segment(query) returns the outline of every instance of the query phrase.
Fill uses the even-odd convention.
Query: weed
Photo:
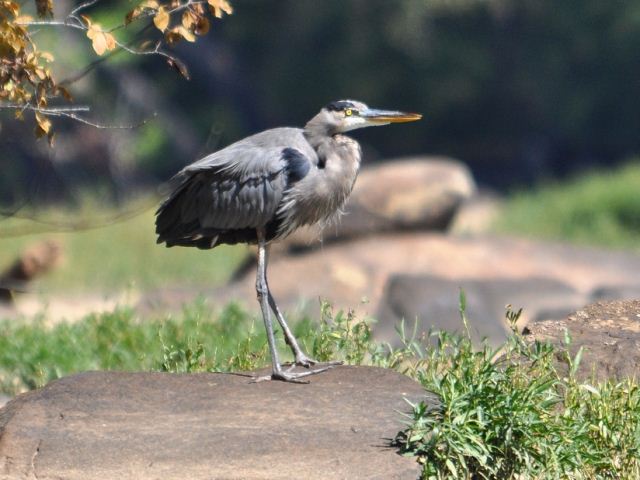
[[[599,480],[640,478],[640,388],[634,379],[600,383],[580,381],[575,377],[583,353],[570,356],[568,348],[558,349],[549,344],[527,341],[514,330],[520,311],[507,310],[507,318],[513,326],[512,336],[499,348],[490,348],[486,343],[477,348],[470,339],[465,298],[461,292],[459,310],[466,328],[461,335],[434,331],[423,335],[401,323],[397,329],[403,344],[399,349],[373,341],[369,322],[356,318],[352,312],[333,312],[329,304],[322,304],[322,320],[316,328],[307,318],[295,324],[294,331],[318,360],[341,359],[350,364],[368,364],[394,369],[412,377],[436,396],[439,402],[421,402],[411,405],[411,413],[406,416],[406,426],[395,441],[402,454],[413,456],[423,465],[423,479]],[[82,370],[108,369],[127,370],[158,370],[176,372],[255,370],[269,363],[264,331],[253,318],[236,305],[230,305],[214,317],[204,302],[197,302],[175,317],[141,320],[129,308],[87,317],[80,322],[46,327],[40,318],[27,322],[0,322],[0,388],[9,394],[41,386],[52,379]],[[288,347],[280,340],[279,348],[288,356]],[[568,334],[564,338],[566,348],[572,342]],[[568,368],[556,368],[560,358]]]

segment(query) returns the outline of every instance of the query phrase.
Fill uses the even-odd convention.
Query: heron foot
[[[263,381],[276,380],[294,383],[306,384],[310,382],[301,379],[312,375],[324,372],[334,367],[338,363],[333,363],[331,364],[327,364],[321,368],[302,372],[296,372],[290,371],[296,366],[293,365],[285,371],[275,371],[270,375],[254,378],[251,383],[258,383]]]
[[[310,358],[303,354],[296,356],[296,360],[290,367],[287,371],[291,371],[297,366],[303,367],[309,369],[313,366],[327,367],[331,367],[341,365],[345,362],[340,361],[320,362],[314,359]]]

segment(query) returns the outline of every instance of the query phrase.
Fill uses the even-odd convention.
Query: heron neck
[[[304,127],[304,136],[311,146],[317,151],[319,147],[331,139],[332,135],[335,133],[332,126],[328,124],[324,118],[323,119],[320,114],[310,120]]]

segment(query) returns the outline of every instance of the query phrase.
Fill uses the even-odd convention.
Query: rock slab
[[[417,479],[421,469],[414,459],[400,456],[389,442],[403,427],[400,412],[410,409],[404,399],[415,401],[427,398],[422,387],[410,379],[392,371],[369,367],[339,367],[313,377],[307,385],[272,382],[250,383],[250,376],[218,373],[191,374],[100,372],[88,372],[54,381],[42,389],[19,396],[0,410],[0,478],[111,479],[337,479]]]
[[[529,323],[525,332],[529,339],[551,343],[562,348],[566,330],[571,336],[570,353],[574,358],[580,348],[584,349],[582,359],[577,372],[578,378],[589,381],[593,375],[598,381],[619,380],[630,377],[638,378],[640,374],[640,300],[618,300],[598,302],[587,306],[573,313],[563,320],[548,320]],[[561,365],[565,370],[567,365]]]
[[[523,308],[523,315],[518,323],[520,328],[525,324],[529,310],[558,312],[564,317],[584,304],[583,297],[568,285],[556,279],[537,277],[521,279],[507,278],[449,279],[427,275],[408,275],[402,274],[391,276],[386,286],[376,317],[383,320],[376,326],[376,336],[390,339],[393,345],[399,346],[400,338],[394,334],[394,326],[404,320],[408,331],[412,330],[412,325],[417,322],[417,333],[438,330],[465,332],[459,311],[459,293],[461,289],[466,293],[466,315],[472,338],[479,343],[485,338],[491,345],[498,346],[505,342],[511,328],[505,316],[507,303],[513,305],[515,310]]]

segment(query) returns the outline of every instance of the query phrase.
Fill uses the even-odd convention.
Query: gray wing
[[[186,167],[169,182],[173,192],[157,211],[156,228],[158,243],[166,242],[167,246],[179,245],[211,248],[220,243],[256,242],[256,228],[268,228],[276,219],[276,213],[286,191],[292,181],[296,181],[307,173],[313,161],[301,151],[309,152],[310,147],[298,129],[275,129],[248,138],[210,155]],[[300,150],[290,147],[286,143],[297,144]]]

